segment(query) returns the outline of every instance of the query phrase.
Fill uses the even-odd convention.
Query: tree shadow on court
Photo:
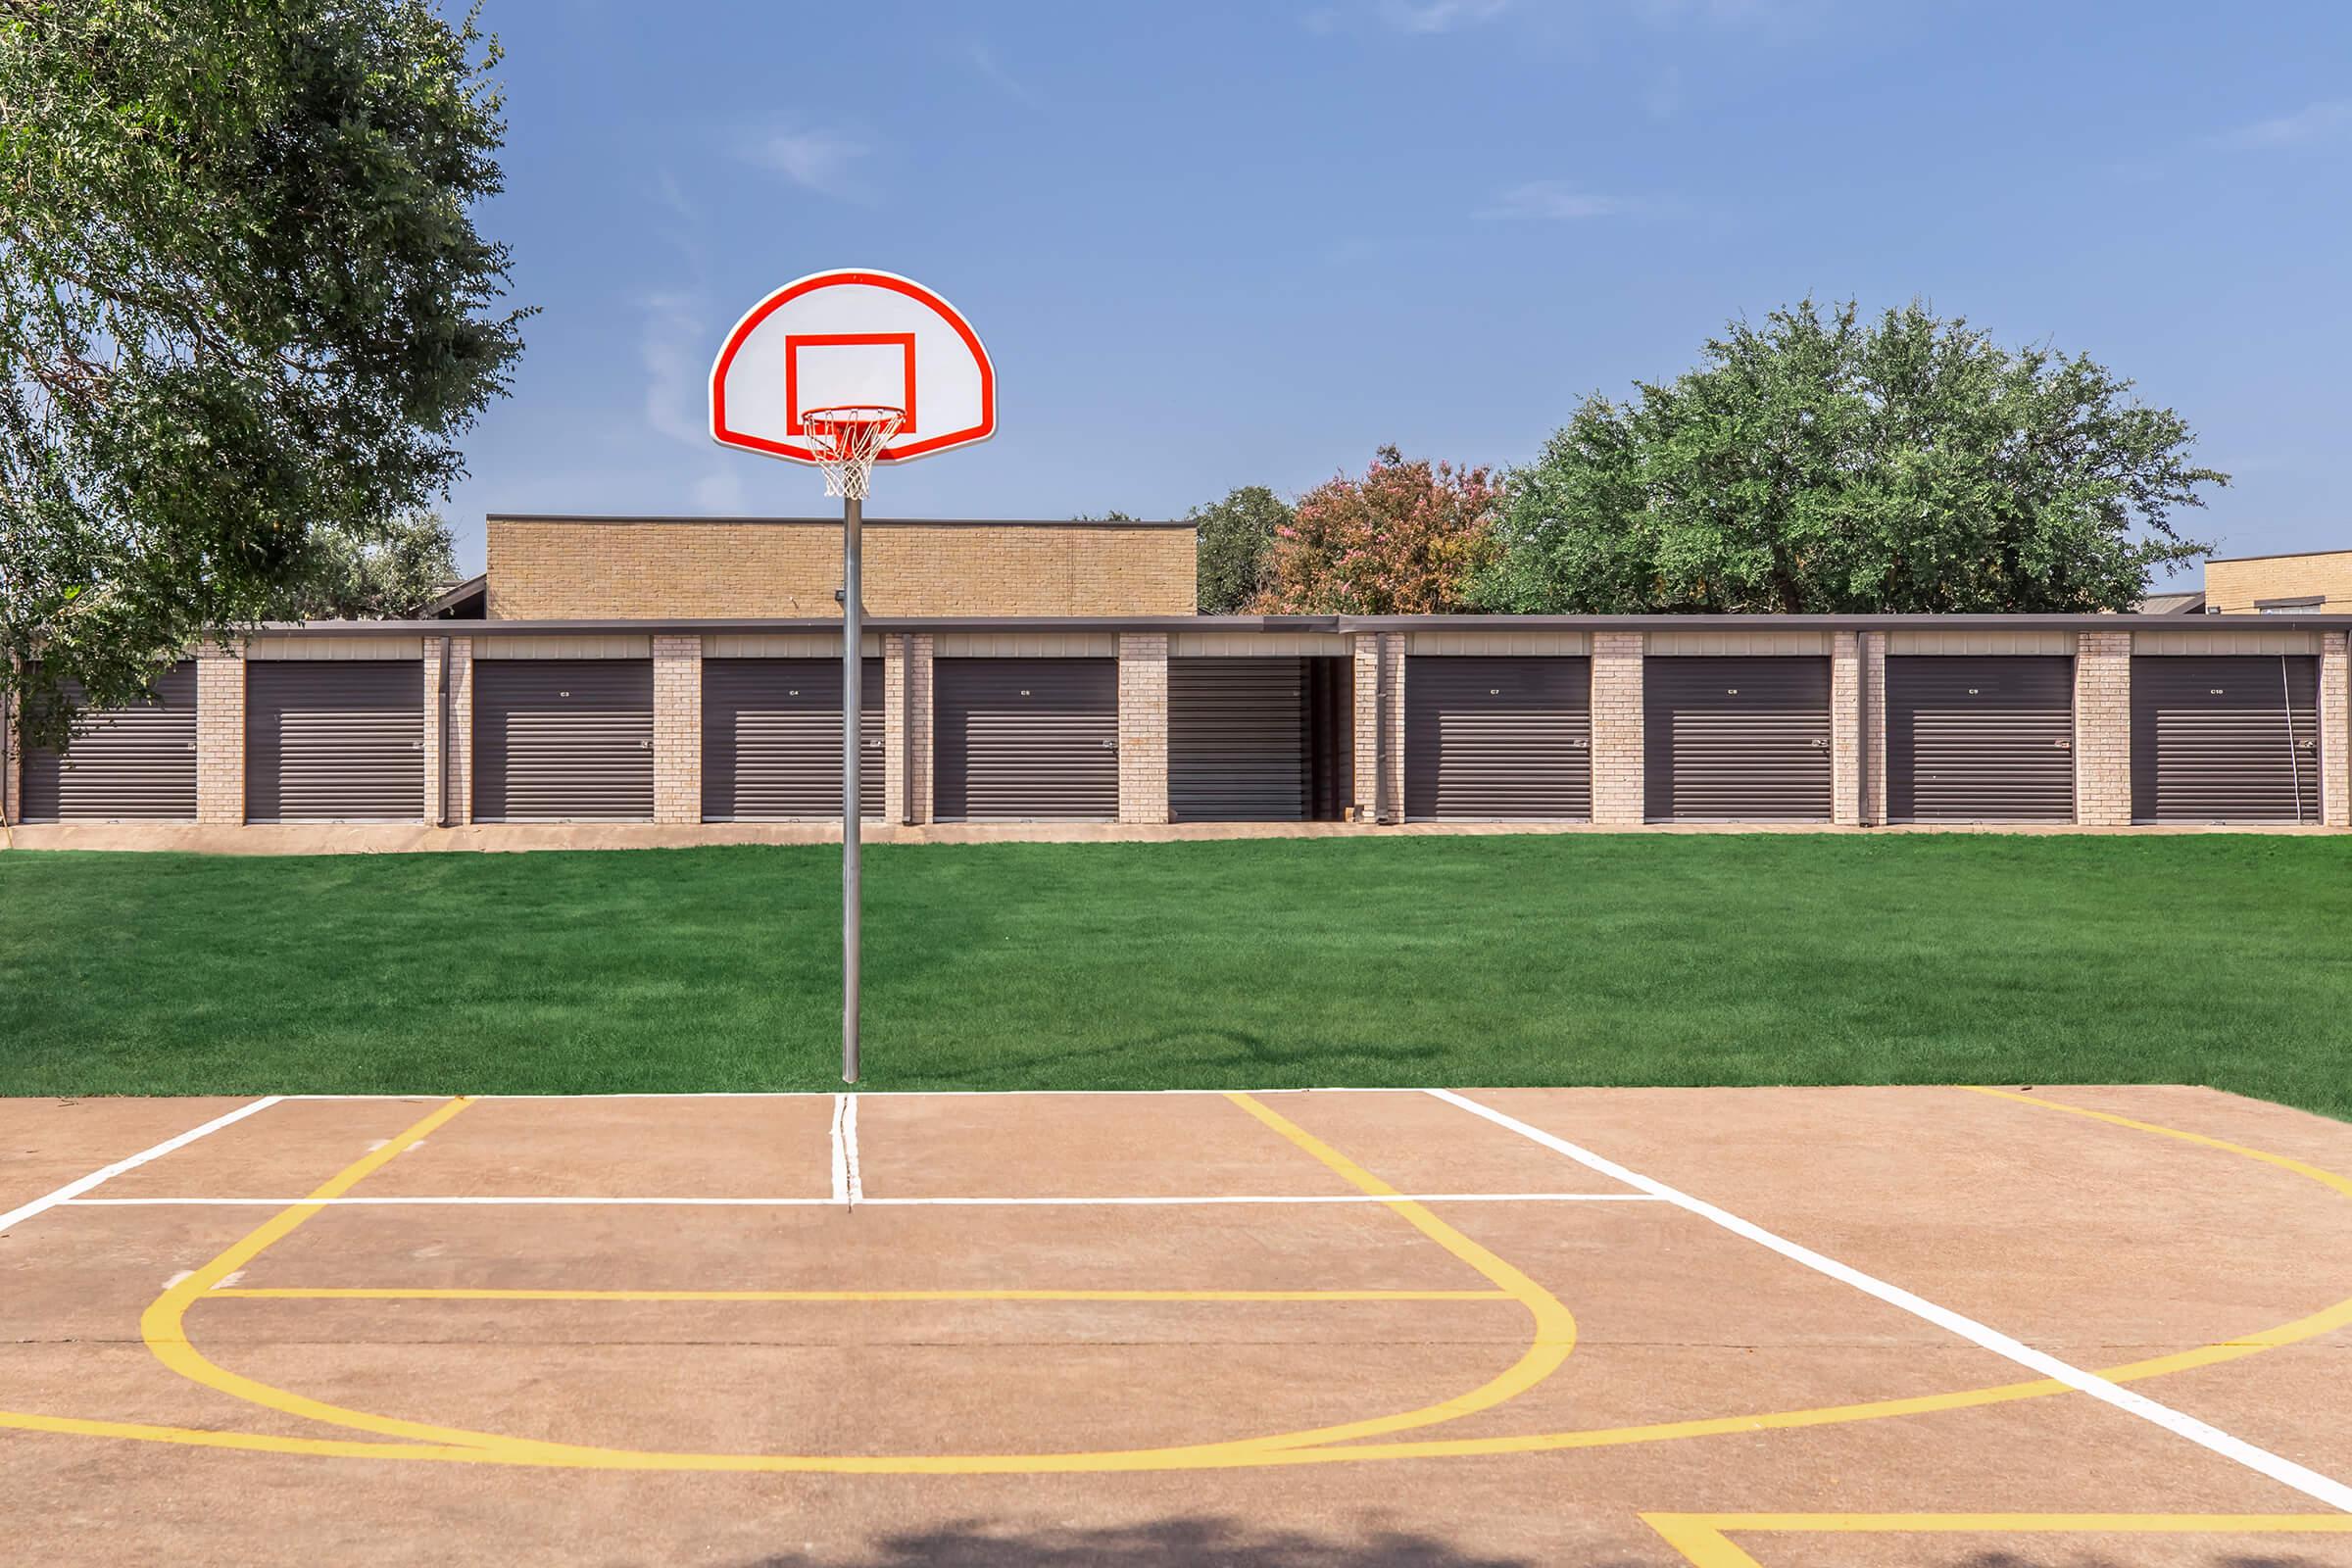
[[[1222,1517],[1185,1517],[1125,1526],[1008,1532],[970,1522],[881,1539],[866,1554],[847,1559],[791,1553],[762,1558],[742,1568],[1088,1568],[1112,1563],[1124,1568],[1537,1568],[1537,1557],[1469,1556],[1431,1537],[1382,1529],[1344,1541],[1297,1530],[1267,1530]],[[1551,1568],[1646,1568],[1641,1561],[1615,1554],[1568,1562],[1549,1552],[1541,1560]]]

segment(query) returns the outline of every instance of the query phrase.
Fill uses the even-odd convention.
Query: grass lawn
[[[865,1036],[869,1087],[1011,1089],[1369,1085],[2201,1082],[2352,1118],[2352,838],[2147,837],[1524,837],[868,849]],[[17,852],[0,856],[0,1095],[819,1089],[837,1086],[837,850],[766,849],[268,858]]]

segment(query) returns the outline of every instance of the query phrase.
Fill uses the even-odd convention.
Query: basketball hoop
[[[871,471],[881,452],[906,419],[904,410],[889,407],[847,405],[808,409],[801,416],[807,440],[816,465],[823,471],[827,495],[861,501],[868,496]]]

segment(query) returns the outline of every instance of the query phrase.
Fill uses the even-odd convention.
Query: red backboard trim
[[[916,409],[915,333],[792,333],[785,337],[786,381],[787,432],[793,435],[807,434],[800,414],[801,403],[798,393],[798,352],[806,346],[900,346],[904,353],[902,419],[898,434],[906,435],[917,433]]]

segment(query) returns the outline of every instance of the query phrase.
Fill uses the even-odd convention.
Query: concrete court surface
[[[48,1563],[712,1563],[747,1568],[1059,1568],[1080,1563],[1627,1568],[2352,1568],[2352,1127],[2203,1089],[1915,1089],[1327,1091],[1239,1094],[0,1101],[0,1559]]]

